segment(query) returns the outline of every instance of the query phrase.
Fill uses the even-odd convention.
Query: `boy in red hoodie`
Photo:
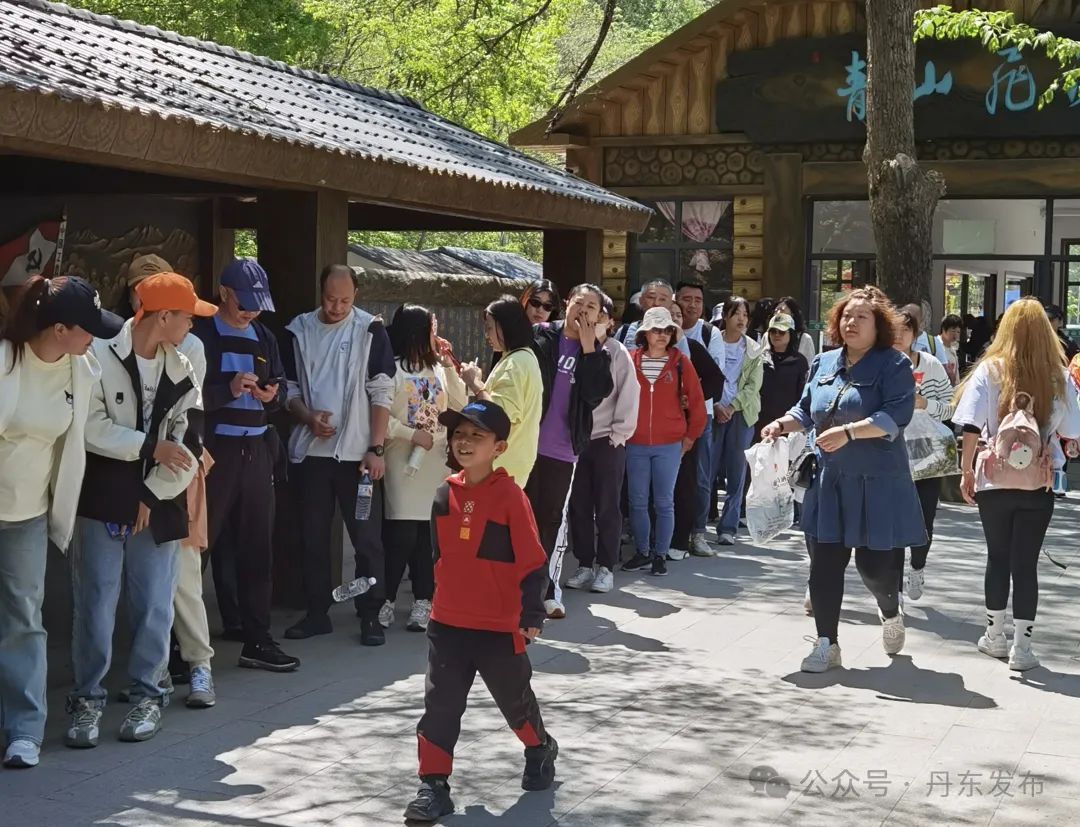
[[[405,811],[405,819],[430,822],[454,811],[448,780],[469,690],[478,671],[510,726],[525,746],[524,790],[545,790],[553,783],[558,744],[545,730],[531,682],[532,668],[524,646],[539,634],[546,615],[542,600],[548,584],[547,560],[528,499],[504,470],[493,470],[494,460],[505,451],[512,424],[503,409],[490,401],[475,401],[458,412],[446,411],[439,418],[449,431],[452,456],[462,471],[449,477],[437,493],[431,511],[436,588],[428,630],[429,652],[424,713],[417,727],[421,789]]]

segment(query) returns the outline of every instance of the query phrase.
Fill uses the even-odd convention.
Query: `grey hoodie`
[[[593,426],[591,440],[608,437],[613,445],[620,446],[625,444],[637,429],[640,389],[633,361],[626,347],[613,337],[608,337],[602,346],[610,356],[610,368],[614,383],[614,391],[604,398],[593,412]]]

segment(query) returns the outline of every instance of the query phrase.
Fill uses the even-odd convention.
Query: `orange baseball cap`
[[[135,322],[139,321],[146,312],[171,311],[181,311],[204,317],[213,316],[218,310],[217,306],[198,298],[192,282],[184,276],[176,273],[163,273],[147,277],[134,286],[140,303],[140,310],[136,313]]]

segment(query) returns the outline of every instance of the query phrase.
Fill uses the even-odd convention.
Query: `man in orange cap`
[[[159,685],[158,669],[167,660],[173,615],[173,595],[180,541],[188,536],[186,491],[193,478],[202,444],[198,428],[189,428],[188,412],[200,408],[200,389],[190,361],[176,350],[190,330],[193,316],[211,316],[218,308],[198,298],[190,281],[174,272],[150,276],[137,286],[140,309],[113,340],[95,339],[92,347],[102,372],[92,391],[86,429],[87,465],[77,512],[78,544],[72,555],[74,632],[72,651],[75,685],[67,701],[71,719],[64,741],[71,747],[93,747],[98,743],[100,719],[108,696],[102,682],[110,666],[116,607],[122,581],[127,583],[129,619],[134,632],[128,669],[135,681],[129,693],[132,704],[120,728],[121,741],[142,741],[153,737],[160,728],[166,691]]]

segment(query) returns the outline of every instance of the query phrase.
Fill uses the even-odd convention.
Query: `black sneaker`
[[[638,571],[649,567],[651,562],[651,558],[638,552],[629,560],[622,564],[622,571]]]
[[[333,631],[331,621],[327,615],[313,616],[307,615],[297,623],[286,629],[284,635],[285,639],[304,639],[319,635],[329,634]]]
[[[555,775],[555,762],[558,756],[558,743],[549,733],[546,742],[539,746],[525,748],[525,755],[526,763],[522,778],[522,788],[527,791],[539,791],[548,789],[553,783]]]
[[[450,786],[445,778],[432,776],[421,778],[421,783],[417,795],[408,805],[404,813],[405,819],[420,822],[433,822],[443,816],[454,812],[454,805],[450,795]]]
[[[386,643],[385,631],[379,621],[377,616],[361,618],[361,644],[365,646],[380,646]]]
[[[655,576],[667,576],[668,572],[665,558],[662,556],[657,556],[652,559],[650,575]]]
[[[246,643],[243,648],[239,660],[239,667],[262,669],[277,672],[288,672],[296,670],[300,664],[300,660],[284,653],[275,641],[270,640],[259,644]]]
[[[169,672],[173,685],[186,685],[190,683],[191,677],[191,671],[189,666],[183,659],[178,644],[171,648],[169,664]]]

